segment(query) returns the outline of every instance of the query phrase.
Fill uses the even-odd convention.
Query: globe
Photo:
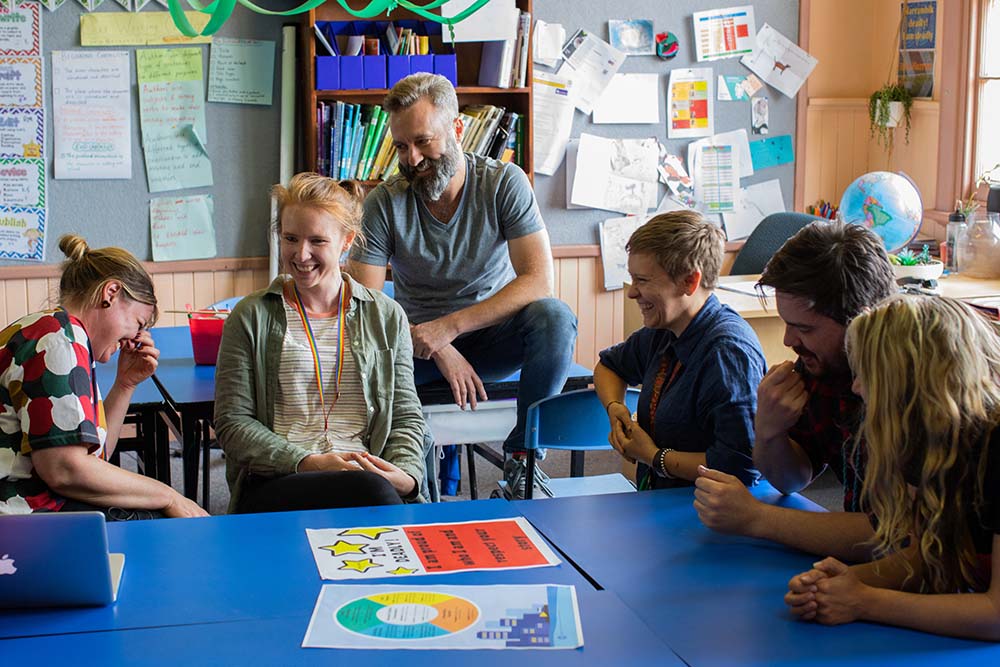
[[[882,171],[877,171],[860,176],[847,187],[840,202],[840,212],[845,222],[864,225],[881,237],[888,252],[893,253],[905,248],[916,236],[922,223],[923,207],[919,190],[905,174]]]

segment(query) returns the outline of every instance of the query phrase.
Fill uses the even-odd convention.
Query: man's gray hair
[[[422,98],[427,98],[438,111],[441,119],[446,122],[450,122],[459,116],[459,112],[457,96],[454,88],[449,80],[443,76],[425,72],[410,75],[397,82],[383,100],[382,107],[388,114],[407,109],[415,104]]]

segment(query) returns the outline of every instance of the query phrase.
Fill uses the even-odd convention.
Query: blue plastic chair
[[[769,214],[762,220],[745,241],[730,270],[730,275],[749,275],[762,273],[766,264],[785,241],[811,222],[824,219],[803,213],[791,212]]]
[[[244,297],[240,296],[222,300],[208,306],[208,309],[223,310],[227,310],[231,311],[235,305]]]
[[[568,450],[580,452],[612,449],[607,439],[609,434],[609,422],[606,410],[593,389],[583,389],[559,394],[537,401],[527,409],[525,443],[527,453],[525,499],[532,499],[536,464],[535,453],[538,448],[547,449]],[[582,475],[580,470],[571,484],[566,484],[567,480],[559,480],[562,495],[587,495],[598,493],[625,490],[621,487],[612,490],[598,488]],[[637,409],[639,390],[628,388],[624,401],[629,410],[633,412]]]

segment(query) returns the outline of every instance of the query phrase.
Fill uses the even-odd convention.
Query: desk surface
[[[764,541],[716,534],[702,525],[692,507],[691,488],[604,496],[590,496],[511,503],[600,586],[613,591],[691,667],[714,665],[848,664],[981,665],[1000,663],[1000,646],[978,642],[957,640],[865,623],[828,627],[793,620],[782,601],[790,577],[809,568],[816,558]],[[803,497],[781,497],[765,483],[754,490],[755,496],[798,509],[819,509]]]

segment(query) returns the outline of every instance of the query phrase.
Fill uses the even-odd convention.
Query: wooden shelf
[[[309,12],[300,32],[300,58],[304,65],[300,70],[301,74],[303,139],[302,146],[304,154],[299,162],[308,171],[316,171],[317,130],[315,117],[317,103],[343,100],[355,103],[379,104],[389,91],[385,89],[339,90],[315,90],[315,67],[316,47],[313,27],[317,21],[360,21],[336,3],[328,2]],[[533,180],[532,91],[533,66],[532,59],[528,58],[526,79],[529,85],[521,88],[502,88],[473,85],[477,80],[482,49],[482,43],[460,43],[455,45],[458,62],[458,84],[456,91],[460,107],[472,104],[491,104],[520,114],[524,125],[524,142],[525,164],[521,165],[529,179]],[[397,9],[392,12],[390,19],[417,18],[412,13]],[[532,0],[515,0],[519,9],[533,14]],[[528,54],[534,51],[529,32]],[[372,20],[388,20],[381,15]]]

